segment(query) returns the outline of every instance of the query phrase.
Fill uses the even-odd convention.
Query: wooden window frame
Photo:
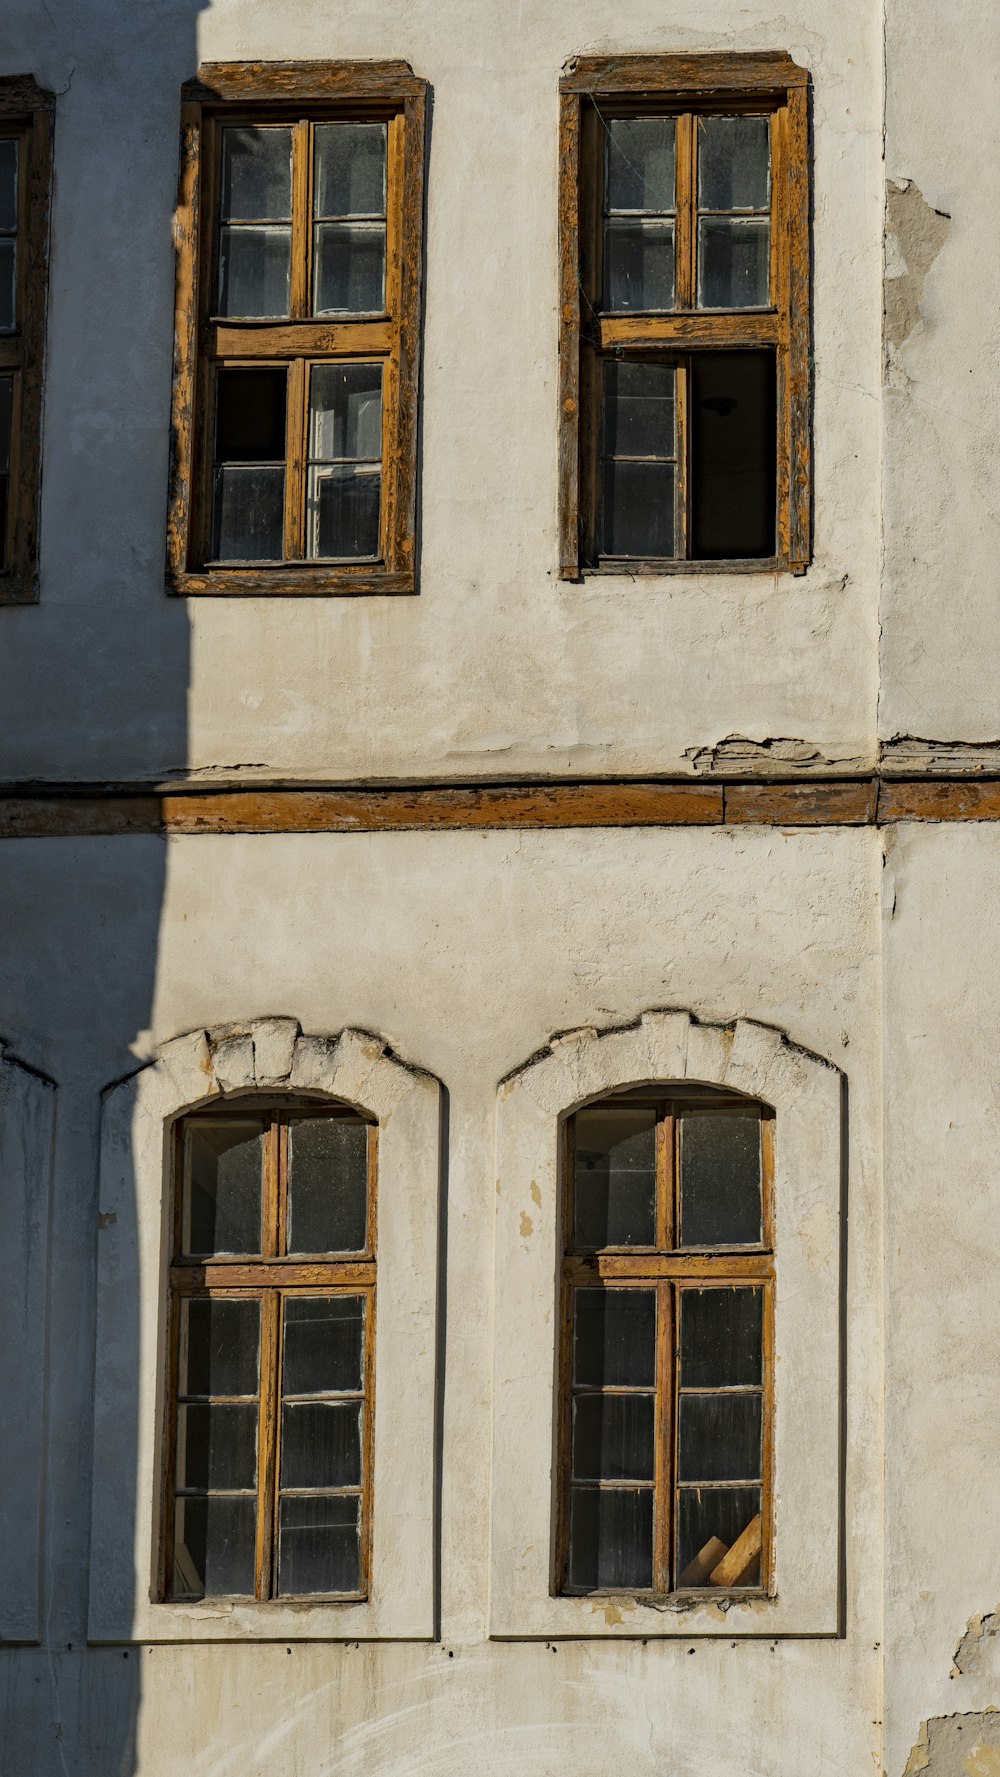
[[[553,1596],[593,1597],[626,1591],[638,1597],[707,1600],[734,1595],[772,1595],[774,1586],[773,1486],[774,1296],[774,1112],[762,1103],[717,1090],[660,1091],[650,1088],[605,1095],[578,1109],[620,1106],[652,1108],[656,1115],[656,1245],[645,1247],[610,1246],[593,1252],[576,1248],[573,1240],[575,1111],[562,1125],[561,1235],[562,1239],[558,1413],[558,1495],[552,1581]],[[679,1295],[684,1288],[703,1288],[758,1285],[763,1291],[762,1358],[761,1548],[759,1581],[754,1586],[716,1585],[678,1587],[674,1573],[680,1374],[677,1340]],[[655,1426],[653,1496],[653,1582],[650,1588],[579,1588],[569,1584],[569,1518],[572,1467],[573,1311],[577,1288],[638,1287],[656,1290]],[[675,1239],[680,1213],[679,1124],[685,1113],[710,1111],[713,1115],[756,1114],[761,1122],[762,1241],[727,1247],[678,1246]],[[665,1417],[669,1428],[666,1438],[659,1433]]]
[[[48,255],[55,97],[28,75],[0,78],[0,136],[16,135],[20,141],[17,245],[16,329],[0,335],[0,374],[14,374],[6,566],[0,565],[0,605],[36,603],[39,595],[39,529],[42,452],[41,448],[48,271]]]
[[[424,152],[427,85],[402,61],[328,63],[209,63],[182,90],[180,180],[175,226],[177,265],[166,585],[169,592],[182,595],[314,595],[412,594],[416,591],[417,429],[421,312]],[[211,455],[210,388],[214,365],[260,363],[287,364],[290,376],[306,386],[300,367],[313,363],[376,360],[384,365],[381,560],[334,564],[302,560],[227,568],[205,565],[211,513]],[[385,315],[369,319],[305,318],[273,322],[218,319],[212,313],[221,129],[232,123],[302,123],[348,119],[389,122]],[[286,490],[304,468],[304,416],[300,436],[286,446]],[[308,183],[299,178],[293,194],[294,227],[307,239]]]
[[[349,1105],[293,1099],[263,1102],[250,1097],[217,1104],[179,1119],[172,1130],[171,1259],[168,1278],[168,1380],[164,1435],[164,1468],[157,1596],[161,1601],[183,1605],[202,1602],[172,1591],[176,1488],[176,1450],[181,1303],[194,1299],[254,1299],[261,1303],[255,1596],[242,1602],[261,1604],[364,1603],[370,1594],[374,1461],[378,1122]],[[276,1589],[280,1458],[282,1301],[293,1296],[357,1295],[366,1299],[362,1391],[364,1414],[361,1487],[340,1490],[361,1496],[359,1590],[339,1593],[279,1594]],[[289,1126],[301,1117],[360,1120],[368,1127],[367,1217],[365,1250],[343,1256],[287,1257],[282,1250],[286,1241]],[[195,1126],[250,1118],[265,1120],[262,1198],[262,1254],[193,1259],[182,1253],[182,1216],[188,1130]]]
[[[575,582],[590,574],[716,574],[734,572],[804,572],[811,558],[811,415],[809,185],[809,73],[784,52],[573,58],[560,82],[559,181],[560,321],[559,346],[559,576]],[[777,358],[777,552],[773,557],[732,560],[696,559],[596,560],[598,371],[602,356],[614,351],[623,360],[683,361],[686,352],[713,347],[720,349],[771,347]],[[600,185],[595,108],[607,105],[612,115],[692,115],[763,109],[772,113],[772,307],[724,313],[694,309],[689,288],[694,232],[683,224],[695,201],[690,156],[679,155],[681,192],[688,191],[689,206],[678,214],[679,298],[688,303],[669,314],[615,314],[602,312],[594,279],[600,228]]]

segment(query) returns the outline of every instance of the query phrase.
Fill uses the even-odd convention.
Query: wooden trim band
[[[491,785],[286,786],[266,789],[181,784],[152,786],[94,785],[12,786],[0,792],[0,839],[140,835],[324,833],[763,825],[784,827],[881,826],[905,821],[1000,820],[1000,777],[887,779],[873,773],[860,778],[758,783],[633,780]]]

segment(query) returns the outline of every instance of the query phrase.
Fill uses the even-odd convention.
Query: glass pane
[[[767,210],[770,202],[769,172],[770,126],[766,116],[700,118],[698,126],[698,201],[700,210]]]
[[[0,332],[9,331],[15,326],[16,312],[16,243],[13,237],[0,239]]]
[[[367,1234],[368,1127],[362,1122],[345,1119],[318,1118],[293,1122],[289,1134],[290,1158],[287,1247],[288,1253],[317,1253],[365,1250]]]
[[[671,309],[674,301],[674,229],[671,223],[612,218],[605,225],[605,306],[612,311],[653,311]]]
[[[324,1593],[356,1593],[360,1586],[360,1540],[359,1533],[360,1501],[358,1496],[282,1497],[279,1507],[279,1570],[278,1593],[284,1596]]]
[[[753,1525],[761,1510],[760,1488],[682,1488],[678,1494],[677,1572],[679,1586],[712,1584],[710,1574],[743,1532]],[[759,1546],[754,1552],[756,1537],[751,1534],[747,1564],[727,1583],[755,1586],[760,1584]]]
[[[237,1124],[190,1123],[187,1133],[187,1161],[182,1219],[182,1249],[186,1254],[259,1253],[261,1249],[261,1203],[263,1168],[263,1126],[257,1121]]]
[[[352,467],[322,467],[313,465],[309,468],[307,494],[307,553],[310,558],[331,557],[343,559],[376,559],[379,554],[381,475],[380,470]]]
[[[256,1484],[258,1412],[256,1405],[226,1405],[182,1405],[178,1410],[176,1479],[178,1488],[220,1490],[254,1488]]]
[[[280,462],[285,458],[287,370],[282,367],[222,368],[217,374],[215,461],[221,463]]]
[[[359,1485],[361,1480],[361,1402],[284,1404],[282,1415],[281,1450],[281,1488],[312,1488]]]
[[[679,1477],[680,1481],[707,1482],[726,1480],[754,1480],[760,1478],[762,1402],[760,1394],[682,1395],[679,1399]]]
[[[675,368],[670,365],[630,363],[606,360],[603,367],[604,409],[603,451],[606,456],[675,458],[675,437]]]
[[[355,313],[376,314],[383,312],[385,304],[385,225],[376,223],[319,223],[315,230],[314,266],[314,313],[318,315]]]
[[[644,558],[655,557],[672,558],[674,554],[675,471],[673,465],[605,459],[602,472],[602,553],[607,556]]]
[[[575,1479],[624,1480],[651,1480],[653,1476],[654,1400],[651,1395],[578,1395],[573,1402],[573,1475]]]
[[[575,1119],[574,1178],[575,1244],[584,1248],[655,1243],[655,1111],[650,1108],[591,1109],[578,1112]]]
[[[18,141],[13,138],[0,139],[0,231],[11,232],[16,230],[18,219]]]
[[[291,174],[292,132],[288,126],[227,128],[223,130],[221,213],[222,220],[291,221]]]
[[[776,459],[777,451],[775,354],[755,351],[693,354],[691,372],[692,467],[691,552],[695,559],[724,559],[771,556],[775,549],[776,519]]]
[[[652,1583],[653,1490],[601,1489],[574,1486],[571,1491],[571,1508],[569,1550],[569,1585],[582,1589],[649,1588]]]
[[[315,129],[315,192],[314,215],[320,217],[378,216],[385,214],[386,170],[386,127],[384,123],[333,123],[317,125]]]
[[[607,125],[607,168],[606,209],[616,211],[673,211],[675,207],[675,147],[676,125],[674,118],[612,119]]]
[[[685,1246],[759,1243],[762,1234],[760,1118],[755,1116],[692,1114],[684,1115],[681,1125],[681,1244]]]
[[[655,1377],[656,1293],[651,1289],[629,1288],[592,1289],[582,1288],[575,1291],[574,1380],[578,1385],[597,1387],[652,1387]]]
[[[345,365],[329,364],[313,366],[310,380],[310,459],[326,461],[357,459],[379,462],[382,454],[382,367],[378,364],[363,363]]]
[[[698,306],[702,309],[742,309],[766,307],[770,300],[770,228],[767,220],[740,220],[702,217],[698,226]]]
[[[0,473],[5,474],[9,473],[13,394],[14,381],[12,376],[0,376]]]
[[[287,227],[258,228],[242,225],[238,227],[223,226],[220,231],[219,292],[218,313],[223,316],[247,318],[283,318],[289,314],[290,290],[291,229]]]
[[[760,1288],[722,1288],[701,1290],[685,1289],[680,1293],[680,1380],[682,1388],[758,1385],[762,1382],[762,1331],[763,1293]]]
[[[319,1298],[287,1297],[284,1303],[284,1322],[282,1391],[284,1396],[358,1390],[362,1389],[362,1367],[364,1340],[364,1298],[358,1295]]]
[[[258,1391],[260,1302],[246,1297],[229,1299],[202,1297],[183,1301],[182,1309],[178,1392],[182,1396],[256,1396]]]
[[[281,560],[283,555],[284,467],[223,467],[216,470],[215,487],[213,554],[216,560]]]
[[[173,1592],[177,1596],[253,1596],[255,1583],[256,1498],[207,1497],[186,1497],[176,1501]]]

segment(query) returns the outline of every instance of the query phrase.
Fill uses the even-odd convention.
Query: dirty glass
[[[296,1596],[357,1593],[360,1585],[360,1499],[358,1495],[293,1496],[282,1496],[279,1505],[278,1593],[282,1596]]]
[[[574,1294],[571,1480],[568,1583],[576,1590],[619,1586],[648,1587],[652,1582],[653,1479],[654,1475],[656,1293],[651,1289],[577,1289]]]
[[[702,309],[747,309],[767,306],[770,299],[770,124],[766,116],[700,118],[698,125],[698,307]]]
[[[379,123],[344,123],[318,124],[315,129],[314,272],[313,312],[317,315],[382,313],[385,305],[386,228],[386,125]]]
[[[254,1120],[192,1123],[187,1130],[186,1162],[182,1207],[182,1251],[188,1254],[255,1254],[261,1251],[261,1206],[264,1142],[262,1121]]]
[[[380,364],[315,365],[311,372],[306,554],[309,558],[375,559],[379,554],[382,436],[382,368]]]
[[[686,1487],[679,1490],[677,1516],[677,1566],[679,1587],[720,1585],[729,1588],[736,1586],[760,1586],[760,1532],[761,1488]],[[734,1548],[737,1552],[728,1567],[719,1573],[719,1566]],[[746,1558],[740,1559],[738,1548],[741,1539]]]
[[[260,1303],[257,1299],[202,1297],[181,1301],[175,1470],[176,1485],[173,1596],[253,1596],[255,1580],[256,1501],[260,1328]]]
[[[283,1595],[357,1591],[360,1583],[360,1494],[364,1476],[364,1402],[359,1398],[362,1387],[366,1301],[361,1295],[319,1298],[287,1297],[284,1304],[279,1521],[278,1593]]]
[[[687,1287],[679,1291],[678,1477],[676,1517],[678,1585],[759,1585],[763,1391],[763,1287],[721,1286],[702,1289]],[[735,1555],[713,1578],[735,1544]]]
[[[580,1387],[652,1387],[655,1378],[656,1291],[652,1288],[584,1288],[575,1291],[573,1380]]]
[[[0,332],[12,330],[16,323],[16,302],[18,195],[19,143],[15,138],[0,138]]]
[[[217,560],[279,560],[283,556],[287,369],[283,366],[220,369],[217,379],[216,448],[213,554]]]
[[[180,1349],[178,1397],[257,1397],[259,1380],[260,1302],[252,1298],[228,1298],[203,1296],[184,1300],[181,1305]]]
[[[570,1518],[569,1585],[578,1590],[648,1589],[652,1584],[653,1491],[649,1489],[572,1487]]]
[[[367,1240],[368,1174],[368,1126],[361,1121],[343,1118],[296,1119],[289,1128],[289,1167],[287,1209],[287,1252],[297,1254],[363,1251]]]
[[[579,1110],[574,1122],[574,1238],[576,1246],[587,1250],[609,1246],[652,1245],[655,1240],[656,1210],[656,1176],[655,1109],[642,1107],[607,1107]]]
[[[174,1597],[253,1597],[255,1585],[256,1495],[179,1496],[175,1508],[174,1576],[172,1592]]]
[[[361,1391],[365,1325],[365,1298],[356,1294],[305,1298],[295,1295],[286,1298],[284,1304],[283,1363],[283,1394],[289,1396]]]
[[[10,487],[10,457],[14,378],[10,376],[0,376],[0,569],[6,565],[8,515]]]
[[[671,365],[605,361],[603,365],[603,412],[601,462],[600,549],[603,556],[635,558],[673,557],[675,550],[676,435],[675,424],[675,368]]]
[[[291,129],[286,126],[225,128],[222,133],[222,181],[220,199],[219,266],[219,315],[244,318],[284,318],[290,312],[291,224]]]
[[[681,1124],[680,1162],[681,1184],[681,1246],[758,1244],[762,1237],[761,1124],[757,1115],[694,1113],[684,1114]]]
[[[605,124],[604,251],[604,307],[615,312],[659,311],[673,307],[675,280],[675,119],[636,118],[610,120]]]

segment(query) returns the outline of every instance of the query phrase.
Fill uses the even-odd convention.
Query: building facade
[[[999,46],[990,16],[962,0],[945,34],[924,0],[799,0],[791,9],[553,0],[534,8],[403,0],[302,5],[11,1],[0,56],[0,273],[0,390],[11,388],[7,555],[0,585],[0,1202],[3,1777],[538,1774],[737,1777],[1000,1772],[995,1290],[1000,771],[994,602],[1000,418],[988,375],[1000,250],[989,198]],[[705,1302],[736,1304],[722,1334],[697,1332]]]

